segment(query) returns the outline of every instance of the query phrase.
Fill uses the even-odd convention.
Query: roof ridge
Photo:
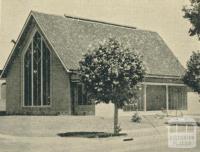
[[[64,14],[64,16],[56,14],[46,13],[32,10],[31,11],[33,14],[36,13],[49,15],[61,17],[68,18],[76,20],[86,21],[98,23],[110,25],[121,27],[134,29],[138,29],[136,27],[129,25],[131,26],[127,25],[126,25],[115,23],[104,21],[103,21],[92,19],[81,17],[69,15]]]
[[[73,19],[77,20],[86,21],[98,23],[110,25],[122,27],[126,28],[137,29],[137,28],[133,26],[125,25],[114,23],[109,22],[105,21],[103,21],[92,19],[82,17],[72,16],[64,14],[64,17]]]
[[[131,29],[136,30],[145,31],[150,32],[157,33],[157,32],[147,29],[141,29],[130,25],[126,25],[115,23],[104,21],[103,21],[92,19],[81,17],[69,15],[64,14],[64,16],[59,14],[46,13],[33,10],[31,10],[31,14],[38,13],[38,14],[42,14],[54,16],[65,18],[68,18],[76,20],[84,21],[88,22],[97,23],[103,24],[116,26],[119,27]]]

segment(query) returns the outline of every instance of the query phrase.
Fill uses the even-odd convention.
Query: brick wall
[[[22,91],[21,76],[21,62],[20,55],[19,55],[17,56],[16,56],[15,60],[12,61],[12,65],[9,67],[9,71],[6,78],[7,85],[6,98],[6,112],[9,114],[16,114],[21,112],[22,106],[22,98],[21,93],[22,95],[21,89]]]

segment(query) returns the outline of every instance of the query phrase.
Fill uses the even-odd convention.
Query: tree
[[[193,53],[190,58],[190,59],[187,63],[187,70],[184,76],[183,75],[183,80],[185,84],[186,84],[190,87],[196,92],[200,95],[200,53],[198,50],[197,52],[193,52]]]
[[[187,6],[184,6],[183,9],[184,15],[183,17],[189,20],[192,25],[192,26],[189,30],[190,37],[191,36],[197,35],[195,36],[199,37],[197,38],[200,39],[200,0],[190,0],[191,4]]]
[[[183,78],[184,83],[191,87],[192,89],[200,95],[200,53],[198,50],[197,52],[193,52],[193,53],[190,58],[190,59],[187,64],[187,70]],[[184,13],[184,18],[188,19],[192,25],[192,26],[189,30],[189,32],[190,36],[194,36],[196,35],[200,41],[200,0],[190,0],[191,4],[189,6],[185,6],[183,9]]]
[[[135,89],[138,82],[142,81],[144,75],[145,69],[140,55],[133,49],[126,47],[115,38],[109,38],[97,44],[97,45],[90,48],[86,54],[85,54],[80,62],[80,70],[81,80],[85,87],[91,99],[96,100],[96,103],[104,102],[105,103],[110,103],[110,102],[114,104],[114,134],[118,133],[117,128],[118,130],[118,108],[122,108],[126,104],[129,102],[134,95],[133,90]]]

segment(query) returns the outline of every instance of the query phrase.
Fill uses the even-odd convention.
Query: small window
[[[4,100],[6,99],[6,83],[2,83],[1,86],[1,99]]]
[[[80,84],[77,84],[78,99],[78,105],[86,105],[90,104],[88,101],[87,94],[84,88],[84,85]]]

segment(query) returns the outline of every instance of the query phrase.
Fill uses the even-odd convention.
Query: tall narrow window
[[[41,49],[42,51],[41,46],[41,35],[40,37],[39,33],[36,33],[33,39],[33,95],[34,93],[33,100],[34,106],[41,105],[41,52],[42,54]]]
[[[90,104],[88,100],[87,93],[86,92],[83,84],[77,84],[78,99],[78,105],[87,105],[91,104],[91,102]]]
[[[83,104],[83,94],[82,85],[80,84],[77,85],[78,95],[78,104],[81,105]]]
[[[25,79],[24,87],[24,95],[25,95],[24,97],[25,101],[24,105],[27,106],[31,106],[32,104],[32,51],[31,44],[30,44],[24,58],[24,81]]]
[[[24,87],[24,105],[27,106],[37,106],[50,105],[50,54],[49,50],[43,40],[41,36],[38,32],[36,32],[31,43],[28,48],[25,54],[24,59],[24,82],[25,80]]]
[[[44,42],[43,43],[43,66],[42,64],[43,68],[43,105],[49,105],[50,103],[50,53]]]

